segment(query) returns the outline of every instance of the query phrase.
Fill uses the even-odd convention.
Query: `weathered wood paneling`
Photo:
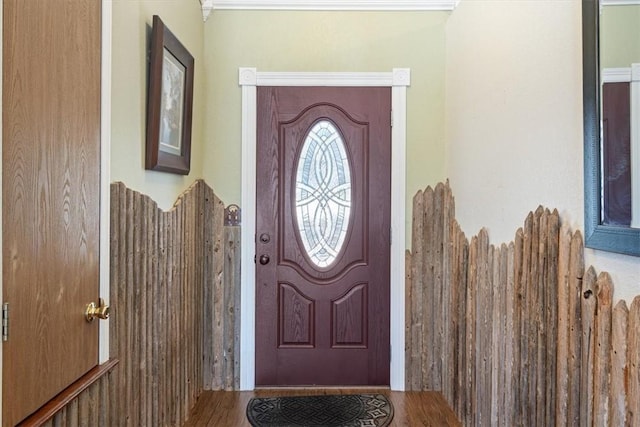
[[[196,181],[176,202],[168,212],[161,211],[153,200],[119,183],[111,184],[111,216],[110,220],[111,276],[109,353],[120,362],[70,402],[38,425],[57,426],[182,426],[202,390],[239,389],[240,226],[224,227],[224,205],[203,181]]]
[[[112,424],[107,422],[110,409],[110,388],[116,371],[111,371],[100,378],[59,411],[48,421],[42,425],[57,427],[86,426],[107,426]]]
[[[585,271],[582,234],[560,225],[559,213],[541,207],[528,215],[522,228],[516,232],[514,242],[496,247],[490,245],[486,229],[467,240],[455,219],[454,202],[448,183],[418,192],[414,199],[412,252],[407,254],[407,329],[406,386],[412,390],[440,390],[465,425],[615,426],[635,424],[640,416],[638,366],[640,296],[628,311],[624,302],[613,308],[613,285],[607,273],[597,274],[593,267]]]
[[[110,413],[112,422],[130,425],[181,425],[203,389],[233,388],[234,368],[233,352],[235,339],[233,315],[238,258],[234,256],[225,264],[225,246],[222,203],[204,182],[198,180],[180,196],[171,210],[164,212],[149,198],[118,183],[112,184],[112,271],[112,304],[111,355],[120,359],[111,387],[116,391]],[[234,236],[232,253],[237,252],[238,241]],[[225,267],[231,271],[225,282],[223,272]]]
[[[111,258],[110,271],[111,282],[110,355],[120,363],[55,414],[45,425],[58,426],[182,426],[203,388],[232,390],[239,387],[239,316],[240,227],[223,227],[224,206],[207,185],[200,179],[179,197],[172,209],[163,213],[149,197],[129,189],[122,183],[111,184],[110,253]]]

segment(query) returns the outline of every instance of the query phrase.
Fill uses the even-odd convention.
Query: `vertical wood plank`
[[[204,329],[203,344],[204,348],[203,361],[203,381],[205,390],[214,390],[214,346],[213,342],[214,324],[213,284],[214,282],[213,255],[215,234],[214,231],[215,226],[213,210],[214,200],[213,192],[207,189],[204,200],[204,261],[205,265],[204,270],[203,316],[204,320]]]
[[[636,296],[633,300],[629,309],[629,316],[627,346],[628,380],[627,394],[628,398],[628,402],[627,425],[636,426],[640,424],[640,329],[640,296]]]
[[[503,267],[506,271],[505,320],[505,353],[504,390],[504,426],[514,425],[515,421],[515,404],[514,393],[516,389],[514,386],[516,373],[516,363],[517,355],[516,342],[514,334],[517,329],[517,325],[515,309],[517,296],[515,286],[516,279],[515,262],[516,255],[515,242],[511,242],[507,249],[507,260]]]
[[[158,240],[159,244],[158,273],[158,287],[155,297],[156,311],[158,316],[154,324],[154,340],[158,357],[157,362],[159,375],[157,396],[158,402],[158,421],[159,425],[166,425],[167,421],[167,410],[168,404],[166,400],[166,390],[168,389],[167,348],[166,344],[167,330],[167,323],[168,297],[167,299],[168,285],[167,272],[169,247],[168,246],[168,214],[164,212],[158,212]]]
[[[569,277],[569,314],[568,318],[569,324],[569,343],[568,374],[567,383],[568,381],[567,425],[572,426],[579,425],[580,421],[581,392],[581,384],[582,330],[581,309],[582,291],[584,271],[584,263],[583,240],[580,231],[574,233],[571,239],[570,254]]]
[[[234,276],[237,278],[235,283],[234,294],[236,321],[234,324],[234,352],[235,356],[234,361],[234,390],[240,390],[240,360],[241,356],[240,349],[240,321],[237,319],[241,319],[241,289],[240,285],[241,253],[242,255],[241,246],[241,228],[238,228],[235,245],[236,249],[236,255],[233,266]]]
[[[533,302],[531,299],[531,265],[532,237],[534,217],[531,211],[525,221],[523,231],[522,256],[522,265],[521,269],[522,273],[520,288],[522,303],[520,307],[520,313],[521,317],[520,326],[520,361],[519,365],[520,371],[518,393],[519,398],[518,425],[524,425],[532,422],[531,411],[529,396],[530,371],[529,366],[530,362],[529,357],[530,348],[529,343],[529,329],[531,305]]]
[[[67,412],[67,408],[66,407],[56,414],[56,415],[53,419],[53,424],[52,422],[53,427],[65,427],[67,424],[66,416]]]
[[[138,341],[139,343],[139,393],[140,409],[139,422],[141,425],[148,424],[147,415],[149,412],[147,408],[150,401],[150,393],[148,387],[148,381],[150,377],[148,370],[149,365],[149,361],[147,353],[148,333],[147,329],[148,319],[148,309],[147,298],[150,284],[147,278],[148,256],[148,212],[147,207],[149,203],[149,199],[140,193],[138,207],[138,221],[139,235],[138,245],[139,249],[137,273],[138,277],[136,285],[140,293],[137,314],[139,321]]]
[[[529,285],[529,320],[532,327],[529,328],[529,353],[528,357],[529,363],[529,386],[527,398],[528,402],[528,412],[534,425],[542,425],[540,403],[542,390],[540,378],[541,372],[544,368],[540,365],[542,349],[540,345],[540,339],[543,332],[543,325],[541,321],[541,313],[544,308],[543,293],[543,283],[542,279],[544,241],[545,237],[541,230],[546,229],[547,214],[540,205],[535,212],[532,231],[530,272]]]
[[[450,405],[453,405],[453,397],[454,381],[453,368],[455,355],[454,351],[453,324],[452,318],[454,314],[452,302],[452,269],[454,264],[453,221],[455,214],[454,201],[448,180],[443,188],[443,212],[442,229],[441,284],[442,294],[441,313],[443,333],[441,340],[442,344],[441,356],[441,386],[443,394]]]
[[[130,190],[126,190],[126,211],[125,215],[126,223],[126,231],[125,233],[127,245],[126,250],[126,274],[125,291],[126,291],[124,307],[126,311],[126,326],[124,332],[126,335],[125,351],[123,353],[125,359],[123,368],[126,367],[126,373],[124,378],[122,379],[121,386],[125,393],[124,407],[125,423],[135,423],[131,415],[135,410],[133,400],[137,400],[137,396],[133,392],[135,382],[133,366],[135,362],[135,351],[133,350],[135,325],[134,321],[135,305],[134,294],[135,296],[134,269],[135,250],[134,243],[134,230],[135,226],[134,219],[134,193]]]
[[[466,317],[468,302],[466,297],[467,287],[469,248],[469,242],[457,223],[456,227],[458,243],[456,282],[455,288],[456,294],[455,298],[457,310],[457,332],[456,355],[458,361],[456,386],[454,390],[457,394],[458,398],[457,400],[456,411],[460,419],[466,420],[466,410],[468,403],[468,396],[466,391],[469,387],[467,381],[467,357],[466,353],[467,339],[467,326]]]
[[[466,346],[465,350],[466,380],[465,398],[466,402],[464,416],[465,424],[474,425],[476,421],[477,407],[476,359],[475,357],[477,349],[476,344],[477,335],[476,328],[476,305],[478,286],[478,277],[477,273],[478,265],[478,236],[473,236],[470,241],[469,245],[466,298],[467,303],[466,320]]]
[[[224,317],[225,345],[225,370],[226,372],[224,386],[224,390],[233,390],[235,381],[235,360],[238,355],[235,352],[235,341],[236,307],[235,292],[236,284],[240,280],[238,271],[240,254],[239,250],[240,234],[240,228],[236,226],[227,226],[225,229],[225,262],[223,270],[224,274],[224,289],[226,313]]]
[[[177,265],[174,272],[174,288],[175,302],[174,317],[175,323],[173,340],[172,341],[174,362],[173,367],[174,384],[175,386],[173,397],[175,402],[175,411],[174,420],[175,424],[179,424],[181,419],[185,393],[185,387],[183,371],[184,367],[184,354],[180,349],[179,342],[183,339],[184,323],[183,319],[184,315],[182,308],[184,303],[184,283],[183,279],[184,259],[184,246],[183,242],[184,226],[184,213],[182,199],[174,211],[175,231],[174,238],[175,258]]]
[[[433,340],[431,346],[432,362],[433,364],[430,370],[430,389],[443,391],[442,371],[444,352],[443,354],[444,324],[445,322],[443,309],[444,305],[443,296],[444,292],[443,279],[443,258],[445,254],[444,242],[445,218],[444,206],[445,190],[443,183],[438,183],[435,188],[433,202],[434,208],[432,222],[432,256],[431,260],[432,276],[432,300],[433,316],[432,314]]]
[[[193,251],[195,234],[193,230],[195,215],[195,201],[196,189],[198,185],[197,181],[192,188],[186,195],[183,210],[183,222],[184,226],[183,239],[183,272],[182,277],[183,307],[191,307],[191,310],[184,310],[182,332],[184,335],[187,347],[183,353],[184,357],[182,375],[182,380],[185,385],[184,390],[182,411],[181,422],[186,419],[189,409],[189,403],[193,398],[194,393],[193,388],[192,374],[193,368],[193,352],[195,351],[194,330],[191,320],[193,312],[196,311],[192,297],[192,288],[191,284],[194,280],[194,255]]]
[[[557,426],[568,426],[567,409],[569,395],[568,382],[569,340],[569,269],[570,257],[571,235],[568,225],[564,224],[560,228],[559,239],[558,262],[558,289],[557,293],[558,307],[558,318],[557,329],[558,333],[556,359],[556,408],[555,406]]]
[[[493,298],[491,286],[491,268],[490,254],[493,250],[489,244],[487,229],[482,229],[478,235],[477,280],[476,317],[476,344],[477,350],[475,355],[476,373],[475,377],[476,389],[475,397],[477,402],[477,423],[481,425],[490,425],[491,418],[492,377],[491,373],[492,359],[492,338],[491,334],[492,324]]]
[[[581,307],[582,321],[582,347],[581,360],[582,374],[581,378],[580,415],[580,421],[581,425],[591,426],[593,421],[593,406],[594,366],[595,344],[595,327],[594,323],[595,319],[596,301],[596,283],[597,279],[595,269],[591,266],[585,274],[583,282]]]
[[[597,281],[597,303],[594,324],[595,322],[595,344],[594,367],[594,412],[593,421],[595,425],[600,425],[605,426],[610,424],[610,402],[609,398],[610,388],[611,360],[611,345],[612,301],[613,289],[610,276],[605,272],[601,272]]]
[[[545,410],[545,415],[544,424],[551,426],[556,425],[556,409],[555,407],[557,398],[556,387],[556,367],[558,336],[558,280],[559,242],[560,222],[558,210],[555,210],[549,215],[547,233],[548,233],[547,244],[547,260],[545,298],[545,327],[546,333],[545,371],[543,375],[545,379],[546,390],[544,394]]]
[[[411,310],[412,306],[412,276],[411,272],[412,258],[411,250],[405,250],[405,354],[405,390],[410,391],[412,390],[411,381],[411,370],[412,340],[411,328],[412,324],[412,314]]]
[[[113,183],[110,187],[111,196],[110,205],[110,295],[111,314],[110,325],[110,357],[115,358],[121,353],[121,342],[123,323],[123,313],[121,303],[121,298],[123,281],[122,274],[122,254],[124,248],[123,235],[121,228],[122,224],[121,205],[124,199],[121,192],[124,188],[123,183]],[[111,393],[110,418],[114,419],[114,412],[118,410],[121,396],[116,395],[115,391],[123,370],[121,365],[117,367],[111,379],[112,385],[110,389]]]
[[[99,422],[100,398],[100,384],[102,380],[98,380],[98,381],[91,385],[88,391],[88,425],[93,426],[99,426]]]
[[[411,352],[410,390],[417,391],[423,389],[422,374],[422,327],[423,301],[422,297],[423,287],[423,273],[424,253],[423,240],[424,204],[423,191],[418,191],[413,200],[412,237],[412,268],[411,272],[412,280],[412,290],[411,311],[412,315],[411,328],[411,341],[412,345]]]
[[[111,425],[113,419],[113,423],[115,423],[115,419],[111,417],[111,405],[113,404],[113,400],[111,399],[110,386],[112,383],[114,376],[112,371],[100,380],[100,394],[98,412],[99,410],[98,419],[98,425],[101,427],[105,427]]]
[[[501,248],[493,248],[489,255],[493,259],[491,275],[492,275],[491,285],[494,305],[491,313],[491,340],[492,344],[491,375],[491,398],[490,415],[491,425],[496,426],[500,424],[499,419],[504,410],[502,403],[501,394],[504,389],[502,382],[501,374],[504,368],[503,351],[501,347],[505,333],[502,323],[502,317],[504,313],[504,308],[502,302],[504,295],[500,276],[501,264]]]
[[[224,378],[222,368],[224,357],[224,344],[223,346],[224,326],[223,318],[224,312],[224,294],[222,278],[222,272],[224,264],[223,231],[224,211],[224,207],[221,201],[216,197],[214,197],[214,217],[215,231],[214,240],[214,272],[215,276],[214,289],[214,312],[215,320],[213,333],[215,353],[214,366],[214,371],[216,374],[214,383],[217,390],[223,387],[222,382]]]
[[[146,420],[152,425],[159,425],[159,384],[160,378],[158,345],[157,340],[157,324],[159,315],[158,310],[162,310],[158,305],[157,306],[160,282],[158,275],[158,267],[160,246],[159,241],[159,218],[157,205],[149,202],[147,210],[149,217],[147,248],[149,254],[147,266],[148,272],[147,276],[149,293],[147,301],[148,311],[147,329],[148,341],[148,352],[149,362],[148,371],[150,374],[149,383],[150,417]]]
[[[434,256],[434,191],[430,186],[423,192],[424,202],[423,239],[423,262],[422,305],[423,309],[422,316],[422,347],[421,352],[422,364],[423,390],[431,390],[433,386],[433,379],[436,355],[433,348],[435,336],[434,319],[435,308],[434,303],[434,295],[435,291],[434,282],[433,260]]]
[[[79,414],[79,403],[78,399],[74,399],[67,407],[67,427],[77,427],[80,425]]]
[[[625,386],[625,382],[627,373],[627,343],[629,312],[625,300],[620,300],[616,305],[613,311],[612,328],[612,349],[611,356],[612,360],[611,373],[611,389],[610,393],[611,405],[611,426],[622,426],[626,425],[627,407],[627,391]]]
[[[197,286],[195,295],[197,311],[193,313],[196,328],[197,352],[194,354],[196,366],[194,381],[196,382],[196,396],[193,398],[197,401],[203,389],[203,385],[202,381],[203,375],[202,364],[204,348],[203,336],[204,330],[203,316],[204,274],[204,232],[205,228],[204,219],[204,209],[206,190],[208,186],[202,181],[199,189],[197,201],[197,225],[196,232],[197,236],[196,247],[197,250],[196,281]],[[236,323],[234,318],[234,324]]]
[[[525,281],[524,262],[525,256],[524,251],[526,220],[525,222],[525,228],[519,228],[516,233],[514,243],[513,277],[514,281],[513,310],[513,332],[512,336],[513,358],[513,372],[517,374],[511,376],[511,389],[513,394],[511,416],[511,425],[522,425],[522,407],[523,407],[521,390],[523,389],[521,378],[523,374],[522,369],[522,335],[523,328],[522,323],[523,309],[525,302]]]

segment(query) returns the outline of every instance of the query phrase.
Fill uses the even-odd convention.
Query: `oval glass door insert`
[[[298,233],[308,257],[317,267],[324,268],[330,266],[337,258],[344,244],[349,225],[352,195],[351,172],[345,144],[334,124],[327,120],[321,120],[314,125],[306,137],[297,162],[295,188],[295,204]]]

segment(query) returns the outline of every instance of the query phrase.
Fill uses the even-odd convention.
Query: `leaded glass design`
[[[351,207],[351,173],[345,145],[340,134],[334,125],[329,120],[322,120],[315,124],[306,137],[298,160],[295,187],[295,204],[298,232],[308,257],[319,268],[330,266],[336,259],[345,241],[349,222]]]

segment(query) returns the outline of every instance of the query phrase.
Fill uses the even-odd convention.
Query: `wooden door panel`
[[[388,385],[389,373],[390,119],[390,88],[258,88],[257,238],[256,309],[256,385]],[[321,124],[330,130],[327,142],[311,131]],[[312,223],[330,233],[316,235],[302,231]],[[299,183],[300,173],[317,180],[317,187]],[[346,207],[326,213],[331,203]],[[341,235],[335,231],[338,223],[348,227]],[[300,172],[301,164],[316,164]],[[323,254],[313,259],[309,252]],[[301,233],[307,234],[306,244]],[[304,215],[313,215],[313,221]]]
[[[98,324],[87,324],[83,316],[85,305],[98,298],[99,264],[100,89],[100,28],[101,0],[4,0],[3,34],[3,301],[10,305],[10,333],[8,341],[3,343],[3,425],[12,426],[34,411],[97,364]]]
[[[292,347],[301,348],[313,348],[315,345],[315,301],[305,295],[294,285],[286,283],[280,283],[278,293],[278,303],[277,311],[283,315],[279,317],[279,338],[278,346],[281,348]]]
[[[367,344],[368,305],[367,284],[357,284],[344,295],[332,301],[331,335],[332,339],[331,348],[366,348]]]

